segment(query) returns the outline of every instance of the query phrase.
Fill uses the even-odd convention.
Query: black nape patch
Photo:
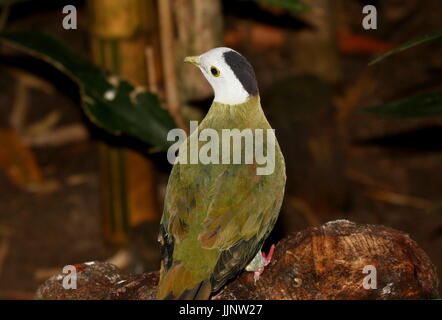
[[[238,53],[234,51],[228,51],[223,54],[226,62],[230,67],[247,92],[252,96],[258,95],[259,92],[256,78],[255,73],[251,65],[243,56]]]

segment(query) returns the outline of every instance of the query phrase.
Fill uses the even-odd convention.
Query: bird
[[[225,163],[195,164],[175,162],[168,180],[158,238],[162,254],[159,285],[156,299],[205,300],[222,288],[225,283],[235,277],[244,269],[255,272],[255,281],[269,262],[274,246],[268,256],[261,252],[263,244],[275,225],[283,201],[286,178],[284,158],[276,138],[274,144],[274,170],[268,174],[257,174],[258,163],[255,159],[250,163]],[[253,67],[245,57],[233,49],[221,47],[212,49],[198,56],[186,57],[184,61],[198,67],[213,89],[214,97],[212,104],[204,119],[199,123],[198,130],[211,129],[222,135],[224,129],[253,130],[261,129],[274,132],[267,120],[261,105],[257,80]],[[189,136],[183,144],[189,146]],[[269,150],[269,145],[263,147],[264,151]],[[241,147],[244,152],[245,142]]]

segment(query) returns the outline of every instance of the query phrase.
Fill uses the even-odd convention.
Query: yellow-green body
[[[171,172],[167,189],[159,239],[163,248],[163,257],[158,295],[158,299],[195,298],[208,298],[211,292],[219,289],[228,279],[233,277],[245,267],[261,248],[262,244],[274,226],[281,207],[286,179],[284,159],[277,142],[275,140],[275,171],[268,175],[257,175],[257,164],[175,164]],[[205,118],[198,127],[199,132],[208,127],[216,130],[221,138],[222,129],[271,129],[262,109],[259,96],[254,96],[243,104],[227,105],[214,102]],[[207,142],[199,142],[200,147]],[[189,137],[186,142],[189,148]]]

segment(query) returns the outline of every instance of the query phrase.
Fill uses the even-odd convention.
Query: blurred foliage
[[[442,116],[442,92],[437,92],[433,93],[425,93],[378,106],[363,109],[360,111],[375,114],[382,115],[394,118],[407,118],[430,117]]]
[[[114,135],[126,134],[165,151],[170,144],[166,139],[168,131],[176,127],[174,121],[168,112],[162,108],[161,103],[157,96],[151,93],[135,89],[129,82],[119,79],[114,76],[107,78],[102,70],[72,50],[60,41],[48,35],[40,33],[12,33],[0,32],[0,39],[28,53],[49,63],[70,77],[79,85],[84,112],[93,123]]]
[[[424,93],[411,97],[388,103],[383,105],[363,109],[360,111],[394,118],[409,118],[432,117],[442,116],[442,92],[435,92],[431,93]],[[406,42],[400,45],[396,48],[388,52],[374,60],[368,65],[373,65],[390,56],[424,43],[437,40],[442,37],[442,30]],[[432,212],[442,209],[442,201],[439,201],[428,211]]]
[[[378,106],[363,109],[360,111],[396,118],[406,118],[433,117],[442,116],[442,92],[434,92],[432,93],[425,93],[403,99]],[[434,41],[440,39],[442,36],[442,30],[441,30],[404,43],[374,60],[368,65],[372,65],[388,57],[413,47],[430,41]]]
[[[406,42],[400,45],[396,48],[384,54],[371,62],[370,62],[369,66],[375,64],[384,59],[390,56],[398,53],[418,45],[431,41],[433,41],[442,37],[442,30],[436,32],[428,34],[424,36]]]
[[[240,0],[243,1],[252,1],[282,9],[286,10],[294,14],[298,14],[299,13],[304,12],[309,9],[310,9],[310,6],[305,3],[301,1],[295,0]]]

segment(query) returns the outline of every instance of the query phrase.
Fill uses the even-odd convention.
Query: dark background
[[[441,43],[431,43],[411,49],[371,67],[366,66],[372,59],[400,43],[431,32],[442,29],[441,2],[437,0],[377,1],[379,30],[367,31],[361,27],[363,1],[347,0],[335,6],[337,19],[330,24],[336,28],[333,38],[325,41],[331,48],[315,47],[315,34],[309,41],[309,32],[314,28],[307,22],[287,14],[265,10],[252,4],[224,1],[224,36],[226,44],[243,53],[254,66],[260,86],[263,108],[276,132],[286,159],[288,179],[286,197],[279,223],[268,243],[274,243],[286,234],[336,219],[348,219],[359,223],[382,224],[408,233],[427,253],[442,275],[442,209],[434,207],[442,200],[442,119],[390,120],[357,112],[358,108],[367,107],[442,88],[441,77],[442,66]],[[31,147],[46,183],[37,190],[24,190],[5,174],[6,167],[0,167],[0,299],[31,298],[38,285],[65,265],[92,260],[106,260],[117,252],[116,248],[103,240],[100,216],[99,189],[99,166],[97,144],[100,134],[95,132],[82,113],[77,88],[68,78],[48,65],[26,55],[0,52],[0,132],[9,128],[9,114],[21,94],[17,87],[23,70],[42,80],[29,90],[27,97],[29,108],[28,121],[33,124],[54,111],[59,115],[59,128],[73,123],[84,127],[91,135],[57,147]],[[79,9],[79,30],[67,32],[61,28],[61,2],[39,1],[20,4],[13,8],[8,27],[14,30],[36,30],[48,32],[58,37],[84,55],[89,55],[86,8],[83,1],[69,1]],[[170,167],[165,164],[165,154],[156,155],[159,189],[164,189]],[[211,101],[194,102],[204,113]],[[154,271],[159,265],[158,261],[146,268]],[[0,147],[5,151],[8,141],[3,138]]]

